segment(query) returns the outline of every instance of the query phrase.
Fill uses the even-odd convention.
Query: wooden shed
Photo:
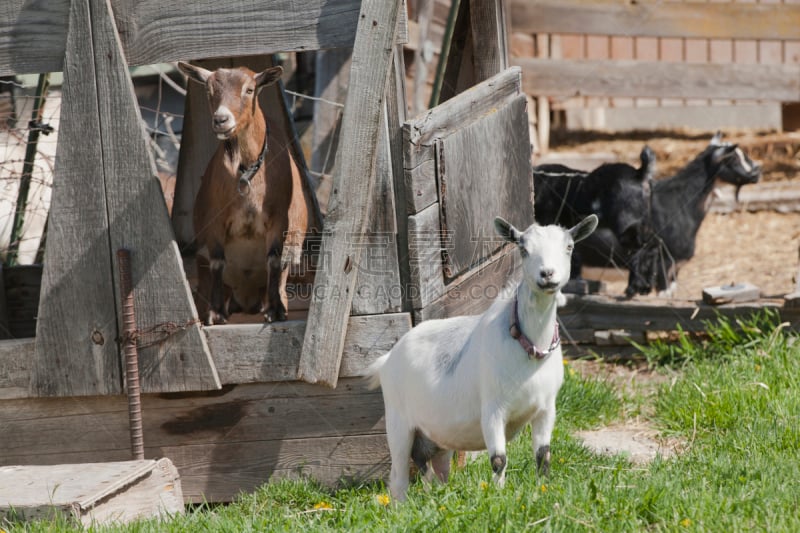
[[[508,67],[503,0],[461,1],[439,107],[406,121],[402,45],[406,32],[405,5],[397,0],[309,0],[300,4],[278,0],[240,0],[218,4],[192,1],[172,5],[148,0],[56,0],[42,4],[13,0],[0,15],[0,75],[64,71],[61,125],[35,337],[0,341],[0,466],[127,460],[131,453],[122,350],[122,303],[117,250],[130,249],[141,383],[144,450],[147,458],[169,457],[178,469],[186,501],[224,501],[274,478],[309,476],[325,483],[382,478],[389,468],[381,392],[366,390],[359,375],[418,320],[482,310],[516,268],[512,253],[492,236],[491,221],[499,213],[521,226],[533,221],[527,112],[520,69]],[[353,47],[349,85],[314,289],[306,319],[280,323],[201,327],[179,250],[180,208],[170,222],[144,138],[128,67],[185,59],[237,63],[242,57],[308,50]],[[190,205],[199,163],[184,153],[175,207]],[[368,258],[378,250],[380,269]]]

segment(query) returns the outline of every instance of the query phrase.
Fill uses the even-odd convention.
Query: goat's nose
[[[542,279],[548,280],[553,277],[553,276],[555,272],[553,268],[542,268],[540,271],[540,275]]]
[[[215,126],[221,126],[225,125],[228,121],[230,117],[226,114],[215,114],[213,117],[213,122]]]

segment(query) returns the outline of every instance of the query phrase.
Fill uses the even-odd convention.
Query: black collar
[[[269,126],[267,123],[263,145],[261,153],[257,160],[249,167],[245,167],[240,164],[238,170],[239,175],[238,182],[238,190],[240,194],[244,195],[247,189],[249,189],[252,179],[262,166],[268,151],[268,146]]]

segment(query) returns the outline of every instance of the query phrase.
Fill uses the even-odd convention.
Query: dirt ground
[[[742,209],[728,214],[708,213],[698,233],[695,257],[683,265],[678,276],[678,287],[673,299],[696,300],[702,298],[702,288],[749,281],[760,288],[763,297],[781,297],[793,291],[800,261],[798,254],[800,247],[800,212],[783,213],[775,211],[748,212]],[[638,166],[638,157],[643,145],[648,144],[657,154],[657,179],[671,176],[706,147],[711,137],[711,132],[655,131],[616,135],[591,132],[556,133],[552,138],[550,160],[562,154],[605,154]],[[744,187],[757,187],[761,184],[781,182],[790,188],[800,188],[800,133],[741,132],[724,132],[724,140],[737,143],[753,160],[763,165],[762,182]],[[627,283],[627,271],[591,268],[584,271],[584,277],[604,280],[607,294],[618,296],[622,294]],[[651,295],[637,298],[655,298]]]

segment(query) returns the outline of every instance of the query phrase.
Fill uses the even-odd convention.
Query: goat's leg
[[[210,302],[210,308],[207,325],[220,324],[224,324],[227,318],[225,289],[224,285],[223,276],[225,265],[225,258],[224,249],[218,245],[211,251],[210,266],[211,281]]]
[[[197,304],[199,315],[206,325],[225,324],[227,316],[225,303],[226,299],[224,283],[222,277],[225,262],[224,251],[221,246],[217,246],[212,251],[209,258],[207,249],[199,250],[196,257],[198,279]]]
[[[504,485],[507,462],[506,449],[505,422],[505,418],[502,412],[498,408],[482,412],[482,418],[481,422],[483,435],[491,463],[493,474],[493,480],[501,489]]]
[[[536,415],[531,421],[532,450],[536,460],[538,473],[546,476],[549,472],[551,455],[550,450],[550,443],[556,416],[555,399],[549,402],[547,407]]]
[[[281,265],[281,256],[282,250],[280,245],[272,245],[269,250],[267,260],[267,307],[265,313],[265,319],[267,322],[282,321],[286,320],[286,309],[281,297],[281,285],[285,283],[286,276],[283,276]]]
[[[409,463],[414,437],[414,429],[410,427],[397,411],[387,407],[385,416],[387,437],[391,457],[390,490],[393,498],[398,501],[404,501],[409,483]]]

